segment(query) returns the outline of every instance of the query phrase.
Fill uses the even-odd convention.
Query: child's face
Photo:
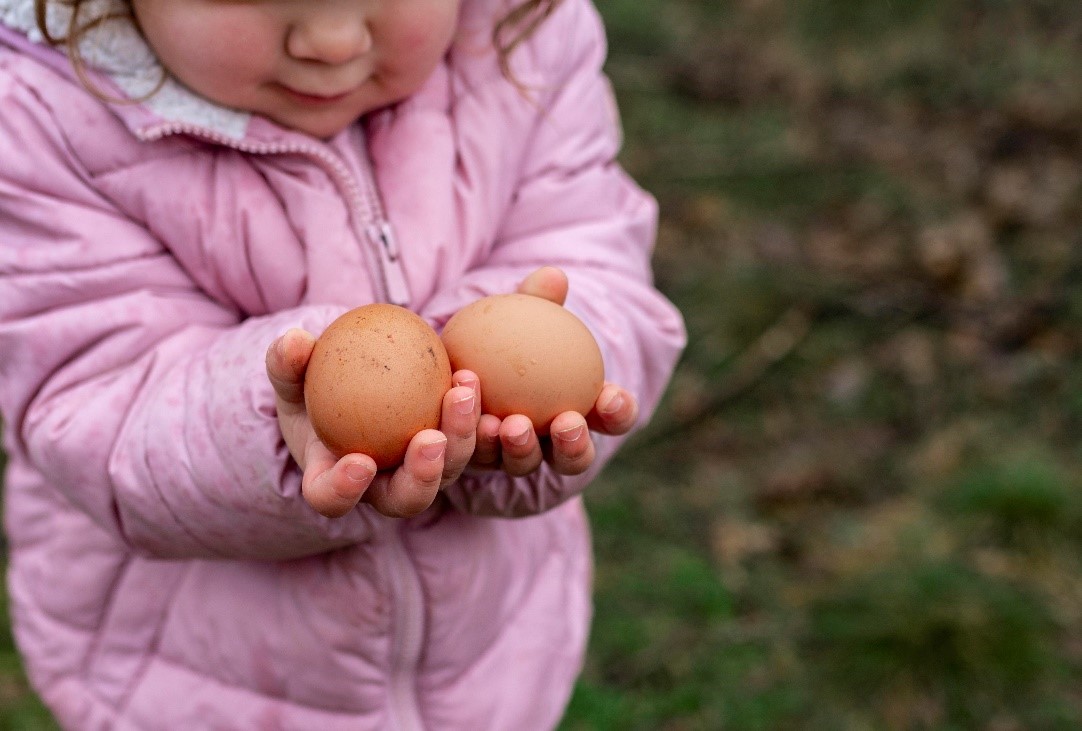
[[[164,66],[189,88],[222,105],[261,114],[283,125],[321,137],[333,136],[366,112],[406,98],[421,86],[449,48],[455,29],[460,0],[131,0],[142,33]]]

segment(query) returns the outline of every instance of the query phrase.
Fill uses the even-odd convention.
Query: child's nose
[[[298,59],[333,64],[345,63],[365,53],[371,48],[372,40],[365,18],[355,10],[351,12],[344,4],[332,3],[321,9],[315,7],[322,4],[312,3],[308,8],[312,11],[290,27],[286,40],[286,50],[289,55]]]

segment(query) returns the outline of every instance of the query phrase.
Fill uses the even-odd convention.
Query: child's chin
[[[284,109],[282,110],[264,110],[263,115],[280,126],[319,138],[325,139],[333,137],[355,122],[361,115],[354,110],[310,109]]]
[[[355,117],[340,118],[331,120],[308,119],[304,120],[296,120],[276,119],[275,121],[288,128],[305,133],[317,138],[327,139],[335,136],[355,121]]]

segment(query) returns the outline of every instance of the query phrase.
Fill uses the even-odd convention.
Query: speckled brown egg
[[[585,415],[592,409],[604,383],[604,368],[599,346],[584,323],[562,306],[540,297],[518,294],[488,296],[464,307],[448,321],[441,335],[454,370],[469,369],[479,374],[482,411],[503,418],[512,414],[523,414],[530,418],[539,434],[547,434],[553,418],[564,411],[576,411]]]
[[[423,429],[438,428],[443,397],[451,387],[451,373],[448,356],[437,333],[421,318],[405,308],[388,304],[371,304],[348,311],[333,322],[317,339],[305,376],[305,399],[309,417],[317,435],[338,456],[356,452],[367,454],[374,459],[379,469],[387,469],[401,464],[410,439]]]

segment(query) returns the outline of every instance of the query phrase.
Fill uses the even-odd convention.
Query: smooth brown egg
[[[543,298],[520,294],[491,295],[464,307],[448,321],[441,335],[454,370],[467,369],[476,372],[480,380],[482,411],[503,418],[512,414],[523,414],[530,418],[538,434],[547,434],[553,418],[564,411],[576,411],[585,415],[591,411],[604,383],[604,368],[599,346],[586,326],[564,307]]]
[[[380,470],[401,464],[410,439],[421,430],[439,427],[443,396],[451,387],[451,373],[448,356],[437,333],[419,316],[404,308],[388,304],[371,304],[348,311],[333,322],[317,339],[305,376],[305,399],[309,417],[317,435],[338,456],[356,452],[367,454],[374,459]]]

